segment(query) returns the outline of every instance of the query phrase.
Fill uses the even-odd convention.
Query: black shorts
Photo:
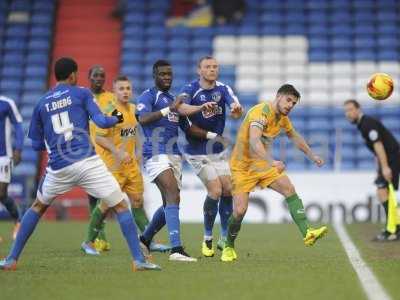
[[[392,183],[395,190],[397,191],[399,187],[400,164],[400,162],[395,162],[397,163],[389,164],[390,169],[391,167],[392,175]],[[384,179],[381,169],[379,168],[377,176],[374,182],[378,189],[379,188],[387,188],[388,186],[388,182]]]

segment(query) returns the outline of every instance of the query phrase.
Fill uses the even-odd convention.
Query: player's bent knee
[[[45,211],[46,211],[49,206],[49,205],[43,203],[38,199],[36,199],[33,203],[31,207],[34,211],[41,215],[43,215]]]
[[[173,188],[173,187],[171,188],[167,188],[165,192],[165,196],[166,202],[170,204],[174,204],[179,203],[179,190],[177,188]]]
[[[109,207],[116,207],[116,205],[121,203],[122,201],[124,206],[125,204],[126,208],[127,206],[124,200],[124,196],[121,190],[119,188],[115,190],[112,193],[107,196],[102,198],[103,202]]]

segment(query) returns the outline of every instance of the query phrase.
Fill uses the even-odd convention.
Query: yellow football
[[[387,99],[391,95],[393,91],[394,85],[393,79],[388,74],[382,73],[376,73],[372,75],[367,84],[367,91],[370,97],[371,96],[373,99],[378,100],[383,100]]]

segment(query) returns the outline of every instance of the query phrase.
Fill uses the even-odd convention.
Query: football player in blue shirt
[[[89,118],[98,126],[102,128],[107,128],[123,121],[123,115],[115,109],[112,113],[112,117],[108,117],[102,114],[91,93],[87,88],[76,87],[78,66],[72,58],[59,58],[55,64],[55,76],[58,83],[38,101],[33,113],[28,136],[32,141],[33,148],[38,151],[46,149],[49,155],[48,167],[40,182],[37,193],[37,198],[22,218],[20,229],[9,254],[5,259],[0,261],[0,269],[15,270],[18,259],[28,239],[33,232],[40,218],[56,197],[68,191],[75,186],[80,186],[89,194],[104,201],[115,212],[123,234],[128,244],[133,260],[133,270],[160,270],[159,266],[146,261],[140,248],[136,227],[119,185],[100,158],[96,155],[88,134]],[[81,245],[92,249],[96,251],[91,245]]]
[[[181,182],[181,155],[177,144],[179,127],[191,135],[205,138],[206,132],[191,125],[185,116],[206,110],[213,109],[215,103],[210,102],[195,106],[182,103],[182,98],[176,98],[169,92],[172,82],[172,68],[169,62],[160,59],[153,66],[153,75],[155,82],[155,87],[146,90],[137,100],[137,108],[138,120],[142,127],[144,135],[143,152],[144,163],[147,174],[160,190],[163,201],[163,205],[154,214],[150,223],[140,238],[143,244],[148,247],[154,235],[166,224],[172,249],[169,260],[174,261],[180,261],[193,262],[198,261],[184,251],[180,237],[180,230],[179,209]]]
[[[225,149],[224,144],[214,139],[222,136],[225,127],[226,111],[226,105],[230,108],[231,116],[235,118],[240,118],[242,114],[242,107],[231,88],[227,85],[217,81],[219,68],[216,59],[210,56],[206,56],[199,59],[198,68],[199,79],[192,82],[184,86],[181,91],[179,96],[185,98],[185,103],[192,105],[200,105],[211,102],[215,102],[218,104],[212,109],[197,113],[189,117],[190,121],[195,125],[208,132],[206,139],[199,139],[186,134],[188,144],[185,148],[185,157],[207,189],[207,196],[205,200],[203,208],[204,220],[204,239],[202,245],[202,254],[206,257],[210,257],[214,256],[213,240],[213,235],[212,231],[216,216],[219,210],[221,225],[221,236],[218,242],[218,249],[222,250],[224,246],[227,234],[228,219],[232,213],[231,176],[229,165],[227,149]]]
[[[22,125],[22,118],[14,101],[7,97],[0,95],[0,201],[7,210],[14,221],[15,224],[12,236],[14,241],[20,226],[20,216],[16,205],[13,199],[8,196],[8,186],[11,180],[11,175],[13,167],[19,164],[21,160],[21,154],[24,138],[24,133]],[[11,130],[10,123],[13,126],[15,135],[14,146],[12,142]]]

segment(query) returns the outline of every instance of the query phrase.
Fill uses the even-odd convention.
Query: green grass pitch
[[[190,299],[343,299],[366,299],[356,276],[334,231],[330,226],[328,236],[309,249],[304,246],[295,226],[290,224],[278,225],[264,225],[244,224],[236,246],[239,259],[234,263],[220,263],[220,252],[213,258],[201,258],[200,251],[202,235],[202,226],[197,224],[183,224],[183,240],[189,253],[199,258],[198,263],[187,263],[169,262],[167,254],[154,254],[154,261],[164,267],[162,272],[131,272],[131,260],[117,224],[113,222],[107,223],[107,232],[112,245],[112,250],[97,257],[84,256],[79,250],[79,246],[86,233],[86,223],[72,222],[42,222],[38,227],[23,253],[16,272],[0,272],[0,299],[113,299]],[[379,229],[375,224],[349,225],[349,231],[358,248],[385,288],[393,298],[400,293],[399,277],[400,271],[400,242],[381,244],[369,242],[370,238]],[[10,245],[9,237],[12,227],[10,223],[0,222],[0,235],[7,239],[0,245],[0,258],[6,255]],[[166,235],[163,231],[157,238],[166,242]]]

